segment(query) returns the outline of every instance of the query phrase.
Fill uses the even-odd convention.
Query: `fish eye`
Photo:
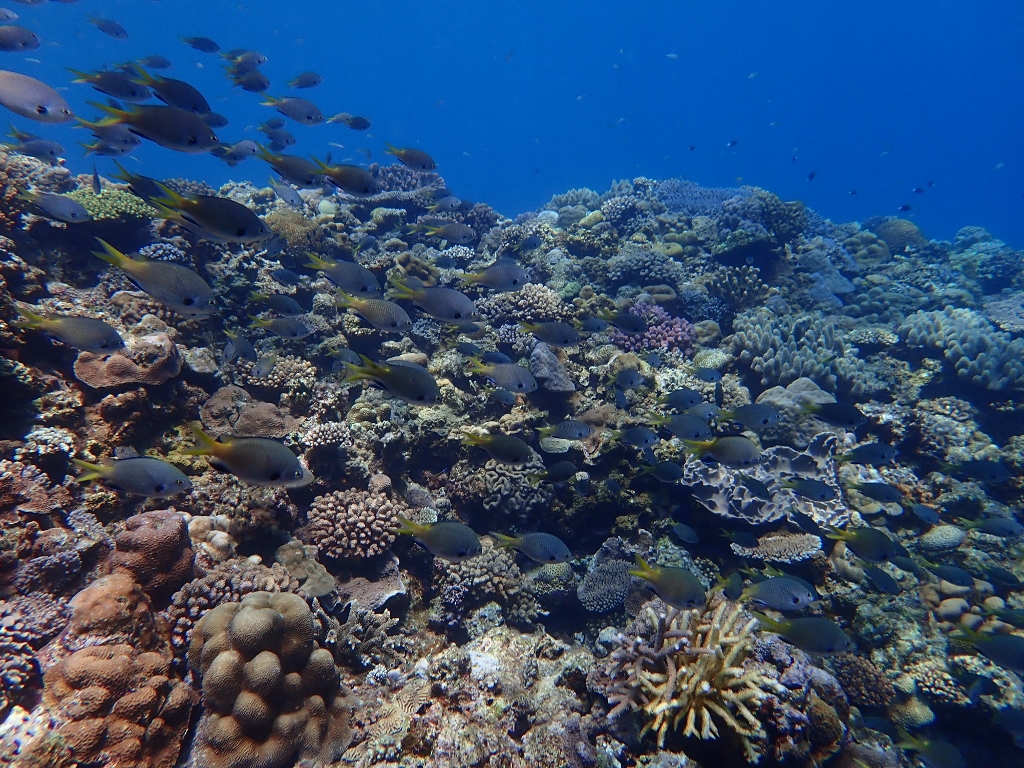
[[[184,486],[185,482],[183,479],[180,479],[176,481],[178,486]]]
[[[304,473],[300,470],[296,470],[293,476],[297,479],[301,479]]]

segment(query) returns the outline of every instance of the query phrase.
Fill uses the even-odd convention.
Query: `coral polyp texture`
[[[660,748],[671,733],[702,739],[717,739],[724,728],[740,737],[749,761],[756,762],[759,756],[758,742],[766,737],[757,713],[763,701],[783,687],[752,664],[745,666],[754,641],[757,622],[737,603],[722,601],[714,608],[683,611],[648,604],[645,614],[634,623],[634,633],[619,635],[598,684],[612,706],[608,716],[613,719],[635,710],[643,720],[641,735],[650,734]]]
[[[240,603],[224,603],[206,614],[199,622],[188,651],[189,665],[202,679],[202,697],[206,711],[198,726],[194,763],[202,768],[277,768],[292,764],[297,760],[332,761],[340,755],[346,745],[349,711],[341,689],[340,674],[329,651],[317,645],[312,614],[302,598],[293,594],[256,592],[244,597]]]

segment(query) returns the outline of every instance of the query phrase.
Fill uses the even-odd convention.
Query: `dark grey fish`
[[[555,425],[540,428],[536,431],[542,436],[570,440],[584,440],[593,434],[594,429],[590,424],[574,419],[568,419]]]
[[[0,26],[0,51],[9,52],[18,52],[38,49],[41,43],[40,39],[35,33],[28,29],[17,25],[8,24]]]
[[[124,346],[124,342],[116,330],[100,320],[81,316],[53,316],[48,318],[40,315],[20,304],[14,305],[22,318],[12,322],[17,326],[23,328],[40,330],[48,334],[75,349],[101,354],[114,352]]]
[[[503,388],[485,388],[485,389],[493,399],[502,404],[508,406],[515,405],[517,401],[516,395]]]
[[[482,354],[481,361],[485,363],[505,364],[513,362],[509,356],[499,352],[494,351],[494,352],[489,351]]]
[[[205,37],[182,37],[181,40],[195,50],[206,53],[215,53],[219,51],[220,47],[216,42],[209,38]]]
[[[279,337],[292,340],[300,340],[315,332],[300,320],[291,317],[264,319],[252,317],[253,321],[249,328],[262,328]]]
[[[45,123],[57,123],[68,122],[74,118],[74,114],[65,99],[51,87],[40,81],[22,74],[0,69],[0,105],[23,117]]]
[[[283,268],[271,271],[270,276],[277,282],[282,285],[289,286],[294,286],[300,284],[302,279],[301,276],[290,270]]]
[[[672,530],[682,542],[689,544],[697,544],[699,540],[696,532],[690,526],[677,522],[672,525]]]
[[[620,430],[611,431],[612,438],[623,442],[634,447],[641,449],[653,446],[660,442],[660,438],[657,433],[646,427],[636,426]]]
[[[138,60],[138,64],[150,69],[155,69],[160,70],[170,68],[172,65],[170,61],[165,57],[161,55],[151,55]]]
[[[268,77],[258,70],[254,69],[245,73],[230,75],[232,82],[246,92],[255,93],[263,93],[270,87],[271,83]],[[279,145],[274,149],[279,149],[290,145],[288,142],[283,144],[276,139],[272,139],[273,143]],[[294,143],[293,139],[290,143]]]
[[[509,536],[498,533],[491,533],[497,539],[499,547],[508,547],[513,548],[537,562],[544,563],[560,563],[567,562],[573,558],[566,544],[558,538],[548,533],[537,532],[535,533],[528,533],[521,536]]]
[[[637,388],[645,383],[644,377],[635,369],[628,368],[620,371],[614,378],[613,383],[622,389],[627,390]]]
[[[716,383],[722,380],[722,374],[714,368],[700,367],[686,369],[687,371],[700,380],[709,383]]]
[[[707,422],[688,414],[676,414],[666,417],[657,417],[651,422],[659,426],[663,426],[676,437],[685,440],[703,441],[712,439],[713,433]]]
[[[306,313],[306,311],[293,297],[283,294],[272,294],[254,293],[250,295],[250,300],[265,304],[273,311],[279,314],[292,316]]]
[[[324,116],[318,107],[309,100],[295,97],[276,98],[268,95],[267,101],[261,103],[265,106],[273,106],[282,114],[301,124],[308,125],[314,125],[324,122]]]
[[[291,207],[300,208],[304,207],[304,202],[298,191],[289,185],[282,182],[278,182],[271,178],[270,181],[270,186],[281,200]]]
[[[178,468],[161,459],[145,456],[138,456],[119,460],[107,459],[95,465],[72,458],[74,464],[85,471],[75,479],[79,482],[87,482],[91,480],[101,480],[130,494],[155,498],[167,498],[192,489],[192,483]]]
[[[832,500],[836,498],[837,494],[834,488],[821,480],[802,478],[782,483],[783,486],[790,488],[798,495],[813,501],[823,502]]]
[[[487,364],[471,359],[469,364],[471,372],[482,374],[495,385],[518,394],[526,394],[536,391],[538,385],[531,372],[519,365],[508,363],[501,363]]]
[[[86,209],[74,199],[63,195],[41,192],[34,192],[30,191],[17,195],[18,199],[24,200],[46,217],[68,223],[79,223],[87,221],[91,218]]]
[[[868,563],[863,566],[864,572],[875,588],[880,592],[884,594],[897,595],[902,591],[899,583],[877,565]]]
[[[680,465],[672,461],[666,460],[647,465],[641,468],[638,474],[649,474],[660,482],[667,484],[677,483],[683,476],[683,471]]]
[[[549,467],[543,472],[530,474],[527,476],[531,483],[535,483],[545,482],[553,484],[566,482],[571,479],[577,474],[578,470],[576,466],[573,462],[567,460],[558,462]]]
[[[700,404],[704,401],[701,393],[691,389],[685,388],[675,390],[658,398],[657,402],[662,405],[666,405],[679,411],[684,411]]]
[[[790,611],[801,610],[815,601],[818,597],[803,584],[793,579],[784,576],[770,578],[757,582],[744,590],[741,599],[748,599],[752,601],[779,611]]]
[[[302,73],[291,80],[287,81],[287,85],[294,88],[303,89],[316,87],[322,83],[322,77],[315,72],[309,71]]]
[[[225,362],[232,363],[235,359],[246,360],[253,362],[257,361],[257,353],[250,341],[240,334],[236,334],[229,331],[224,331],[229,340],[225,346],[223,352]]]
[[[90,16],[87,20],[99,29],[102,33],[119,40],[127,40],[129,36],[126,30],[116,21]]]

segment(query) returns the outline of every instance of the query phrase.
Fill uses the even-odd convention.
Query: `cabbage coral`
[[[752,633],[757,621],[745,617],[741,605],[723,600],[715,607],[688,611],[654,609],[653,604],[665,609],[662,603],[648,604],[646,619],[649,628],[630,637],[620,634],[604,673],[607,680],[606,696],[613,707],[608,717],[615,718],[628,711],[639,710],[647,717],[640,734],[655,734],[659,748],[663,747],[669,729],[680,731],[683,736],[704,739],[718,738],[721,725],[730,729],[741,737],[748,760],[755,763],[760,755],[753,742],[766,738],[761,724],[754,713],[767,696],[785,691],[780,685],[753,666],[743,666],[754,642]]]

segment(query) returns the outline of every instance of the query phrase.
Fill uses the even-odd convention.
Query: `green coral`
[[[157,216],[157,210],[146,204],[142,199],[127,191],[114,188],[105,188],[99,196],[89,189],[79,189],[64,195],[82,204],[93,220],[110,220],[151,219]]]

